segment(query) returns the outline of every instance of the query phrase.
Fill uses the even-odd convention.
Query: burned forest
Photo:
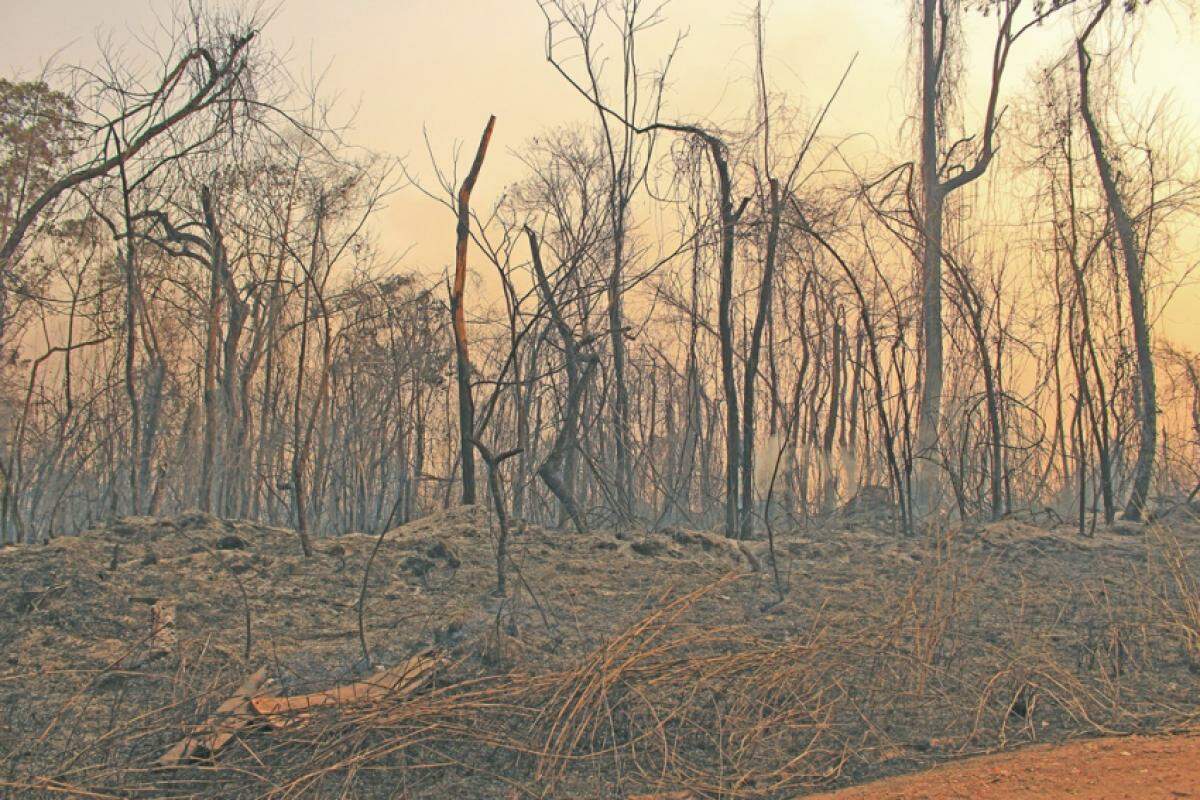
[[[1200,791],[1200,94],[1200,34],[1191,0],[488,0],[325,6],[302,0],[112,0],[113,16],[81,0],[0,9],[0,255],[0,798],[385,798],[703,800],[1187,797]]]

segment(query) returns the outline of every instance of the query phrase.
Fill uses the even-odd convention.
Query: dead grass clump
[[[19,796],[288,798],[305,797],[612,798],[685,791],[693,798],[791,798],[811,789],[908,771],[962,755],[1072,737],[1183,729],[1200,719],[1195,684],[1197,630],[1197,532],[1149,530],[1145,539],[1079,546],[1068,532],[1004,525],[933,533],[927,541],[901,540],[863,530],[792,540],[792,592],[778,603],[767,576],[679,538],[660,556],[595,547],[606,539],[529,533],[515,539],[520,589],[477,620],[470,618],[442,640],[450,655],[432,685],[408,697],[385,694],[354,705],[306,704],[302,714],[240,731],[216,757],[174,766],[157,763],[163,752],[231,695],[253,668],[203,637],[180,636],[175,653],[135,670],[123,665],[146,644],[128,640],[103,666],[83,672],[60,667],[41,674],[45,698],[9,715],[0,737],[0,790]],[[461,565],[449,574],[490,588],[490,543],[464,531],[450,538],[436,525],[402,531],[384,543],[371,588],[381,603],[397,590],[407,557],[449,540]],[[427,575],[404,577],[412,592],[396,602],[453,595],[459,605],[481,602],[452,581]],[[348,563],[365,563],[372,537],[339,539]],[[258,644],[259,665],[281,678],[290,672]],[[289,695],[327,688],[297,680],[293,674]],[[269,609],[258,606],[255,625],[271,633]],[[31,600],[45,616],[59,601],[54,596]],[[360,573],[338,592],[356,598]],[[668,565],[676,582],[669,591],[659,585]]]

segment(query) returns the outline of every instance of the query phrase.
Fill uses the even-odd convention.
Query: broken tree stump
[[[146,640],[146,649],[129,665],[133,669],[139,669],[159,659],[173,655],[176,651],[178,644],[178,636],[176,628],[176,606],[175,601],[155,598],[131,598],[136,602],[146,602],[151,604],[150,613],[150,634]]]
[[[150,641],[150,658],[154,658],[169,655],[175,651],[178,643],[176,627],[176,609],[174,601],[160,600],[151,607],[151,615],[152,633]]]

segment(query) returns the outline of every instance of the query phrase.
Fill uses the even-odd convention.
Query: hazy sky
[[[547,126],[587,117],[589,110],[543,60],[544,20],[534,0],[282,0],[265,34],[272,47],[285,52],[294,73],[325,72],[325,89],[338,94],[345,113],[356,108],[354,143],[407,158],[416,172],[430,175],[421,132],[425,125],[444,159],[457,139],[472,149],[489,112],[499,116],[493,147],[477,194],[482,205],[518,172],[510,151]],[[808,110],[822,103],[855,52],[859,57],[824,130],[831,134],[865,133],[857,145],[898,156],[906,145],[901,132],[912,98],[908,62],[907,0],[768,0],[767,64],[772,85]],[[672,0],[659,38],[689,31],[673,69],[667,118],[733,121],[744,117],[753,52],[747,19],[752,0]],[[30,77],[56,52],[58,62],[87,62],[95,52],[97,36],[108,32],[117,41],[153,27],[154,14],[169,6],[150,0],[0,0],[0,74]],[[1200,49],[1196,23],[1182,12],[1170,13],[1170,0],[1155,0],[1146,18],[1130,96],[1136,103],[1167,96],[1196,135],[1200,136]],[[393,199],[377,227],[382,244],[397,251],[415,244],[408,261],[424,270],[439,271],[451,260],[452,222],[443,209],[409,191]],[[1060,48],[1063,29],[1038,33],[1021,42],[1005,87],[1015,92],[1029,88],[1029,69]],[[988,20],[975,20],[969,30],[968,86],[983,86],[990,55]],[[1186,321],[1194,333],[1192,346],[1200,346],[1200,323]],[[657,56],[647,44],[646,62]]]

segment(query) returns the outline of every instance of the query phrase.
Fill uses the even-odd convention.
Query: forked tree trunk
[[[543,267],[538,239],[534,231],[526,225],[524,229],[529,242],[536,281],[552,321],[560,336],[568,381],[568,390],[562,413],[562,418],[550,452],[537,471],[551,493],[559,500],[563,514],[570,518],[577,531],[582,534],[586,529],[582,514],[575,499],[572,482],[563,477],[569,477],[572,465],[568,463],[568,456],[576,451],[578,444],[578,426],[583,395],[599,361],[592,353],[581,353],[573,333],[566,322]]]
[[[943,152],[943,132],[939,114],[941,82],[954,43],[950,38],[955,25],[953,16],[956,0],[920,0],[920,189],[923,217],[919,222],[921,233],[921,269],[924,358],[917,438],[918,477],[917,498],[924,513],[933,510],[933,463],[937,456],[944,378],[942,295],[943,225],[946,199],[958,189],[980,178],[987,170],[995,154],[995,133],[1001,113],[998,104],[999,93],[1011,48],[1017,39],[1066,4],[1058,3],[1034,4],[1034,20],[1014,29],[1015,15],[1022,5],[1021,0],[1012,0],[999,4],[1000,18],[993,51],[991,79],[978,150],[970,164],[943,164],[957,145],[951,145],[950,154]]]

